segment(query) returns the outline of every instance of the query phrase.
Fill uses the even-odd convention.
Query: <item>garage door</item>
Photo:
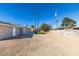
[[[16,36],[23,34],[22,33],[22,29],[18,27],[16,29]]]
[[[3,39],[8,38],[13,36],[13,34],[12,27],[10,26],[4,26],[0,25],[0,39]]]

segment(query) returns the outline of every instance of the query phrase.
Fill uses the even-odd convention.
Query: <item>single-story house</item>
[[[79,26],[76,26],[72,27],[72,29],[77,30],[79,30]]]
[[[3,39],[13,37],[24,34],[25,32],[23,31],[26,31],[22,29],[25,29],[19,26],[8,23],[0,22],[0,39]],[[23,34],[23,32],[24,32],[24,33]]]

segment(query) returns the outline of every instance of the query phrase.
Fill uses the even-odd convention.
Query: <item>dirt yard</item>
[[[72,31],[72,33],[66,32],[65,33],[62,31],[54,31],[50,32],[46,34],[33,35],[33,37],[31,38],[23,38],[13,39],[0,41],[0,55],[3,56],[65,56],[63,55],[67,56],[70,55],[70,56],[74,55],[78,55],[79,57],[79,36],[74,34]]]

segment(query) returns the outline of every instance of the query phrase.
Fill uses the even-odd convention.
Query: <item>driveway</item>
[[[18,41],[16,38],[12,40],[8,40],[0,41],[0,55],[3,55],[1,56],[5,55],[6,57],[7,55],[11,56],[9,55],[14,56],[18,56],[16,55],[23,56],[57,56],[72,55],[79,55],[79,37],[75,35],[70,34],[72,33],[67,33],[66,31],[66,33],[62,31],[54,31],[50,32],[46,34],[34,34],[33,37],[29,38],[25,37],[26,38],[20,38],[22,39],[18,38]]]

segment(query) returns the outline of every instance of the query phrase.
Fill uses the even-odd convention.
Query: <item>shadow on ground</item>
[[[0,41],[7,40],[18,39],[30,38],[32,38],[34,34],[33,32],[27,32],[27,33],[19,36],[8,38],[0,40]]]

